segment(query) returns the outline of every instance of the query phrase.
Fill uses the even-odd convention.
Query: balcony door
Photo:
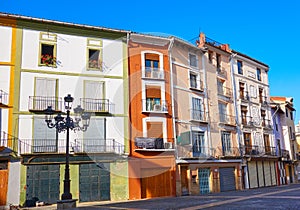
[[[105,101],[104,99],[105,97],[105,86],[104,82],[98,81],[84,81],[84,98],[82,101],[82,105],[85,110],[90,111],[98,112],[100,111],[104,111],[108,109],[108,105]]]
[[[32,145],[33,145],[32,149],[34,153],[47,152],[57,152],[58,148],[58,134],[55,128],[52,129],[48,128],[46,123],[45,122],[44,118],[36,117],[34,117],[33,122],[34,122],[33,127],[33,138]]]
[[[192,98],[192,119],[197,120],[203,120],[204,118],[203,113],[204,115],[203,108],[203,102],[201,98]]]
[[[147,122],[147,137],[151,138],[152,139],[153,137],[153,141],[148,143],[152,144],[155,149],[160,149],[164,148],[163,133],[163,122]]]
[[[208,155],[207,152],[207,148],[205,146],[205,141],[204,132],[194,131],[192,133],[193,149],[193,157],[200,157]]]
[[[249,133],[244,133],[244,139],[245,153],[248,155],[250,155],[252,150],[252,145],[251,134]]]
[[[222,152],[224,156],[229,155],[231,155],[232,150],[231,145],[231,137],[230,132],[222,132],[221,137],[222,135]]]
[[[33,108],[36,110],[43,110],[50,106],[55,110],[57,109],[57,102],[56,95],[57,81],[56,79],[46,78],[35,78],[35,96],[33,104],[34,106]]]

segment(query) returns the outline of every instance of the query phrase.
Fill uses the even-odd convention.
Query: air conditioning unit
[[[173,149],[173,143],[171,142],[165,142],[164,144],[164,148],[167,149]]]
[[[161,105],[159,104],[155,104],[154,107],[154,111],[161,111]]]

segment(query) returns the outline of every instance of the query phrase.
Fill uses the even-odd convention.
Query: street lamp
[[[89,125],[90,117],[91,117],[90,113],[84,112],[84,110],[79,104],[75,109],[74,107],[75,118],[75,122],[70,116],[70,111],[72,107],[72,103],[74,99],[69,93],[64,99],[64,104],[67,111],[66,113],[66,117],[63,117],[60,112],[54,118],[54,122],[53,119],[53,115],[55,112],[50,105],[48,108],[44,110],[45,118],[45,123],[46,121],[48,127],[51,128],[56,128],[56,129],[59,133],[65,131],[66,131],[66,160],[64,180],[64,191],[61,197],[61,200],[68,200],[72,199],[72,195],[70,192],[70,183],[69,160],[69,131],[70,129],[76,131],[86,131]],[[80,126],[80,121],[82,121],[82,126]]]

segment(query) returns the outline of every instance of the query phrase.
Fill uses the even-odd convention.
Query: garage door
[[[155,169],[142,169],[142,171],[141,176],[142,174],[141,183],[141,197],[144,198],[160,197],[165,196],[171,196],[172,194],[172,179],[171,172],[169,169],[165,168],[159,168]]]
[[[26,196],[26,200],[27,206],[31,206],[31,204],[35,204],[36,199],[37,199],[46,203],[52,204],[56,203],[59,199],[60,187],[60,174],[59,165],[30,165],[32,166],[27,166],[27,177],[26,184],[27,182]]]
[[[79,200],[80,202],[97,201],[110,200],[110,172],[109,163],[99,165],[95,164],[81,164],[79,167]]]
[[[249,187],[252,188],[256,188],[258,187],[257,172],[256,167],[256,163],[255,161],[251,161],[247,163],[248,167],[248,171],[249,183]]]
[[[220,188],[221,192],[228,191],[232,191],[236,190],[235,175],[234,170],[235,172],[235,168],[233,167],[230,167],[226,168],[221,168],[219,169],[220,175]]]

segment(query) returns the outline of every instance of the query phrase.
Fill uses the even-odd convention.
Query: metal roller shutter
[[[248,171],[249,183],[249,187],[252,188],[257,188],[258,186],[257,173],[256,166],[256,162],[254,161],[250,161],[252,162],[248,162]]]
[[[265,186],[271,186],[271,178],[270,165],[269,161],[264,161],[263,163],[264,167],[265,181]]]
[[[234,170],[235,172],[235,168],[233,167],[229,167],[231,168],[221,168],[219,169],[220,175],[220,188],[221,192],[228,191],[232,191],[236,190],[235,175]]]
[[[257,161],[257,167],[258,177],[259,187],[264,187],[265,185],[263,169],[263,165],[261,161]]]
[[[276,162],[272,161],[270,162],[271,164],[271,176],[272,186],[273,186],[277,185],[276,174]]]

